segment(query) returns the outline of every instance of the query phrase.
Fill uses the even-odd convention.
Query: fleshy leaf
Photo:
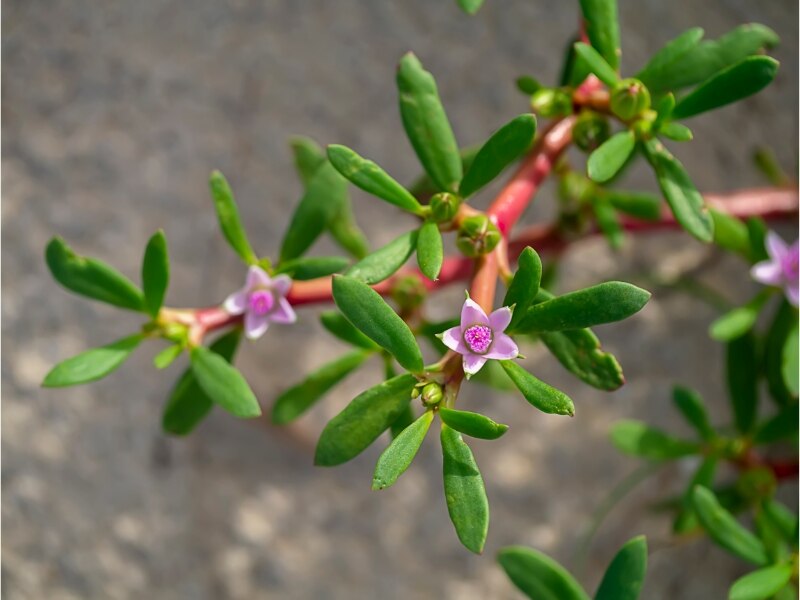
[[[624,453],[654,461],[670,460],[696,453],[699,449],[697,444],[672,437],[660,430],[653,428],[639,421],[623,420],[614,424],[611,433],[611,440],[617,449]]]
[[[378,283],[388,278],[400,269],[407,261],[417,246],[418,235],[417,231],[411,231],[401,235],[386,245],[363,258],[346,272],[347,276],[361,280],[370,285]]]
[[[471,15],[475,15],[483,4],[484,0],[456,0],[459,6],[466,14]]]
[[[715,432],[713,428],[710,424],[708,413],[702,398],[699,393],[691,389],[679,386],[673,387],[673,401],[676,406],[690,425],[695,429],[703,440],[709,440],[715,437]]]
[[[433,76],[423,68],[421,63],[413,53],[407,53],[401,61],[397,73],[397,82],[401,116],[406,133],[423,167],[440,191],[456,192],[463,173],[459,148],[439,97],[437,87]]]
[[[420,204],[408,190],[390,176],[378,165],[372,161],[363,158],[351,149],[341,145],[328,145],[328,157],[335,169],[343,176],[359,188],[402,209],[418,215],[423,208]]]
[[[594,213],[595,219],[599,228],[603,233],[612,249],[617,250],[622,247],[624,240],[624,234],[622,226],[616,211],[610,203],[602,197],[594,198],[592,205]]]
[[[277,273],[281,273],[289,275],[294,280],[301,281],[313,279],[330,275],[339,272],[350,264],[348,258],[336,256],[329,257],[305,257],[293,259],[280,264]]]
[[[229,244],[245,263],[252,265],[257,264],[258,259],[251,246],[241,221],[233,193],[229,184],[221,172],[213,170],[209,182],[211,193],[221,230]]]
[[[567,570],[554,560],[546,555],[533,549],[520,546],[510,546],[502,549],[498,555],[498,561],[516,587],[532,600],[589,600],[589,596]]]
[[[477,554],[482,553],[488,531],[489,521],[489,505],[481,475],[471,450],[463,440],[460,433],[443,424],[441,431],[441,443],[443,455],[443,476],[445,497],[450,517],[460,541],[468,549]]]
[[[726,313],[713,321],[709,328],[709,333],[712,338],[718,341],[727,342],[744,335],[752,329],[756,322],[763,306],[768,298],[768,293],[759,294],[749,302]]]
[[[595,596],[595,600],[637,600],[641,591],[646,573],[647,563],[647,544],[644,536],[638,536],[628,541],[618,552],[606,570]]]
[[[614,135],[592,152],[587,161],[587,173],[592,180],[599,183],[606,182],[616,175],[626,162],[633,151],[635,146],[635,137],[632,131],[624,130]]]
[[[735,425],[740,433],[749,433],[756,424],[758,405],[758,361],[755,337],[750,333],[728,342],[726,353],[726,375],[729,395],[733,409]]]
[[[384,301],[379,294],[357,279],[338,275],[333,277],[333,295],[335,303],[349,321],[371,339],[394,356],[400,365],[413,372],[420,372],[424,366],[419,347],[413,334],[406,323]]]
[[[796,325],[798,318],[797,310],[784,299],[775,314],[767,334],[764,352],[765,371],[770,394],[778,405],[785,405],[792,402],[797,397],[797,393],[792,393],[787,384],[784,375],[784,364],[783,355],[791,328]]]
[[[659,220],[661,212],[661,199],[654,195],[643,192],[625,192],[617,190],[606,190],[603,197],[611,203],[613,207],[619,211],[640,219],[649,220]]]
[[[729,592],[728,600],[767,600],[779,592],[790,581],[792,574],[792,567],[788,564],[776,564],[749,573],[741,577],[734,582]]]
[[[747,260],[749,260],[751,251],[750,244],[750,238],[748,228],[741,220],[713,208],[708,208],[714,223],[714,243],[719,246],[730,251],[737,253]]]
[[[419,229],[417,240],[417,256],[418,264],[422,273],[429,279],[433,281],[437,281],[443,262],[443,240],[437,223],[433,221],[426,221]]]
[[[222,356],[211,350],[202,346],[196,346],[190,352],[192,371],[200,387],[211,400],[235,416],[241,418],[253,418],[261,415],[261,410],[255,395],[241,373]]]
[[[619,76],[614,67],[611,66],[596,49],[582,42],[575,43],[575,51],[578,57],[583,60],[590,70],[598,79],[609,87],[613,87],[619,80]]]
[[[794,396],[798,396],[798,390],[800,386],[798,382],[798,325],[796,321],[794,326],[790,331],[783,346],[782,355],[782,366],[781,370],[783,378],[787,388]]]
[[[302,136],[295,136],[290,141],[290,145],[294,156],[295,166],[301,181],[305,186],[309,184],[314,174],[326,161],[325,155],[321,147],[312,139]]]
[[[504,360],[499,362],[513,382],[528,402],[541,411],[550,414],[574,416],[574,405],[572,401],[566,394],[536,378],[515,362],[511,360]]]
[[[123,275],[105,263],[95,259],[80,256],[74,253],[61,238],[55,237],[48,243],[46,250],[46,261],[52,275],[62,286],[75,293],[126,309],[137,311],[144,311],[144,297],[138,287]]]
[[[620,49],[619,30],[617,4],[617,0],[579,0],[584,20],[585,30],[593,48],[598,52],[613,69],[617,70],[619,67],[621,54]]]
[[[783,440],[788,440],[798,435],[798,420],[800,416],[798,412],[799,405],[796,402],[782,408],[778,413],[766,421],[759,425],[754,434],[753,441],[756,444],[768,444]]]
[[[666,44],[657,52],[651,58],[645,66],[635,77],[649,88],[656,88],[664,73],[673,68],[673,64],[698,44],[704,35],[704,29],[697,27],[684,32]]]
[[[334,310],[323,312],[320,316],[321,323],[329,332],[344,342],[369,350],[375,350],[380,347],[376,344],[348,321],[341,313]]]
[[[491,440],[501,437],[508,429],[507,425],[497,423],[488,417],[474,412],[451,409],[444,407],[440,407],[438,411],[443,422],[451,428],[461,433],[477,438]]]
[[[141,342],[144,338],[139,333],[122,339],[105,346],[86,351],[64,361],[55,366],[45,377],[42,384],[43,387],[62,387],[82,384],[101,379],[120,367]]]
[[[532,145],[536,130],[536,117],[530,113],[515,118],[492,134],[488,141],[481,147],[460,184],[459,193],[464,198],[469,197],[496,178],[509,164],[521,156]]]
[[[428,410],[415,421],[405,428],[393,440],[380,456],[375,469],[372,485],[372,490],[381,490],[393,485],[402,474],[407,470],[417,453],[428,431],[434,416],[433,411]]]
[[[335,466],[351,460],[374,442],[404,411],[410,401],[410,393],[417,381],[415,377],[409,374],[402,374],[371,388],[360,394],[326,425],[317,444],[315,455],[315,464],[321,466]]]
[[[169,281],[169,260],[166,240],[163,231],[159,230],[151,238],[146,246],[142,268],[142,280],[145,306],[151,316],[156,317],[163,303]]]
[[[363,364],[363,363],[371,354],[362,350],[356,350],[326,364],[306,377],[304,380],[281,393],[273,405],[271,417],[273,423],[282,425],[292,421],[300,416],[318,401],[332,388]]]
[[[539,334],[542,341],[548,349],[566,369],[575,375],[582,381],[598,389],[610,391],[617,389],[625,383],[621,366],[613,355],[602,351],[599,340],[590,329],[576,329],[559,332],[543,332]]]
[[[182,352],[184,348],[181,344],[174,344],[167,347],[160,351],[153,359],[154,366],[159,369],[163,369],[169,367]]]
[[[517,270],[508,288],[503,301],[503,306],[514,306],[514,311],[511,322],[507,328],[513,330],[532,303],[539,291],[541,281],[542,269],[541,259],[534,249],[527,247],[519,254]]]
[[[682,124],[674,122],[669,122],[658,128],[658,132],[665,137],[674,141],[683,142],[693,140],[693,132],[686,126]]]
[[[677,534],[685,533],[700,528],[700,525],[692,503],[692,495],[694,488],[698,485],[709,488],[712,486],[719,462],[719,458],[712,456],[706,456],[697,468],[692,477],[681,499],[681,509],[673,523],[673,532]]]

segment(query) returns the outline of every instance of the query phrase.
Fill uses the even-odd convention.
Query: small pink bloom
[[[239,315],[244,314],[244,329],[246,337],[250,339],[257,339],[267,331],[270,322],[289,324],[296,322],[296,314],[285,297],[293,283],[287,275],[281,275],[271,278],[264,270],[257,266],[250,266],[244,287],[227,297],[223,304],[224,311],[232,315]]]
[[[763,284],[783,288],[787,299],[793,306],[797,307],[800,294],[798,290],[798,273],[799,251],[797,239],[790,247],[774,232],[769,230],[766,240],[766,249],[770,259],[754,264],[751,270],[752,277],[757,281]]]
[[[478,372],[489,359],[503,360],[516,358],[519,354],[517,345],[510,336],[504,333],[511,320],[512,312],[509,307],[499,308],[487,316],[483,309],[468,297],[462,308],[460,325],[449,329],[438,335],[445,345],[452,350],[463,355],[463,366],[467,379]]]

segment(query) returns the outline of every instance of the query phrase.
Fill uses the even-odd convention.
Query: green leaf
[[[787,187],[791,186],[791,179],[781,166],[775,154],[774,150],[768,147],[762,146],[757,148],[753,154],[753,162],[756,167],[766,179],[770,183],[774,186],[779,187]]]
[[[356,186],[402,209],[415,214],[420,214],[422,207],[413,195],[404,187],[390,176],[378,165],[372,161],[364,159],[354,151],[345,146],[332,144],[328,146],[328,157],[335,169],[343,176]]]
[[[611,431],[611,440],[617,449],[624,453],[654,461],[670,460],[696,453],[699,449],[697,444],[675,438],[658,429],[652,428],[646,424],[639,421],[623,420],[614,424]]]
[[[120,307],[136,311],[142,311],[144,307],[144,297],[138,287],[123,275],[108,265],[98,260],[76,255],[60,237],[55,237],[47,244],[45,258],[52,275],[62,286],[75,293]]]
[[[346,192],[341,201],[341,205],[338,211],[330,219],[328,225],[329,232],[338,245],[355,257],[359,259],[365,257],[369,252],[369,245],[363,232],[357,225],[353,212],[351,200]]]
[[[349,344],[369,350],[376,350],[380,347],[366,336],[348,321],[341,313],[332,310],[323,312],[320,316],[321,323],[329,332],[341,340]]]
[[[753,441],[756,444],[768,444],[783,440],[790,439],[798,436],[798,419],[800,419],[798,412],[799,405],[796,402],[782,408],[776,415],[759,425],[754,434]]]
[[[482,5],[485,0],[456,0],[459,6],[466,14],[471,15],[476,14]]]
[[[685,119],[702,113],[740,100],[756,93],[768,85],[775,77],[778,67],[778,62],[771,57],[761,56],[754,56],[746,58],[740,62],[721,71],[688,94],[678,102],[672,114],[673,119]]]
[[[783,346],[782,355],[782,366],[781,370],[783,378],[787,388],[794,396],[798,396],[798,389],[800,386],[798,380],[798,326],[796,320],[794,326],[790,331]]]
[[[756,340],[752,334],[746,334],[728,343],[726,347],[726,375],[729,394],[733,410],[735,425],[740,433],[749,433],[756,424],[758,405],[758,366]]]
[[[64,361],[54,366],[45,377],[42,383],[42,387],[63,387],[81,384],[101,379],[117,369],[125,361],[141,342],[144,338],[139,333],[114,342],[108,345],[86,351]]]
[[[293,280],[302,281],[327,276],[340,271],[349,265],[349,259],[337,256],[329,257],[316,257],[298,258],[287,261],[279,266],[276,273],[284,273],[290,276]]]
[[[596,222],[606,238],[611,248],[615,250],[620,249],[624,241],[624,233],[616,211],[612,205],[602,197],[597,197],[592,204]]]
[[[348,200],[346,180],[336,171],[330,163],[326,162],[318,168],[312,177],[300,202],[295,210],[288,228],[285,232],[280,252],[280,263],[299,257],[308,249],[326,228],[331,220],[341,211],[342,207]]]
[[[314,174],[326,161],[325,155],[321,147],[312,139],[302,136],[291,137],[290,144],[294,159],[296,169],[302,183],[307,186],[311,180]]]
[[[532,375],[515,362],[511,360],[504,360],[500,363],[512,381],[528,402],[541,411],[549,414],[553,414],[574,416],[574,404],[568,396],[559,390],[550,386]]]
[[[757,537],[761,540],[765,547],[771,563],[779,563],[787,561],[790,556],[789,546],[787,544],[777,526],[766,513],[762,506],[757,506],[754,516],[754,524]],[[787,541],[794,541],[793,536]]]
[[[698,433],[703,440],[711,440],[716,436],[715,432],[709,421],[709,416],[702,398],[699,393],[691,389],[679,386],[674,386],[672,397],[674,403],[687,421]]]
[[[326,364],[308,376],[301,382],[283,392],[276,400],[272,410],[272,422],[281,425],[289,423],[299,417],[325,395],[332,388],[363,364],[363,363],[371,354],[362,350],[356,350]]]
[[[400,62],[397,75],[400,109],[403,124],[408,137],[423,167],[440,191],[456,192],[463,173],[459,148],[439,97],[436,84],[432,75],[424,70],[420,62],[413,53],[407,53]]]
[[[656,139],[652,139],[645,142],[644,146],[647,159],[654,170],[660,187],[678,223],[689,233],[701,241],[710,243],[713,239],[713,220],[710,215],[702,197],[692,182],[681,163]]]
[[[440,407],[438,412],[443,422],[451,428],[457,431],[475,438],[491,440],[501,437],[508,429],[507,425],[497,423],[488,417],[474,412],[451,409],[444,407]]]
[[[610,180],[624,165],[635,148],[635,137],[632,131],[624,130],[612,136],[591,153],[587,162],[587,174],[594,181],[600,183]]]
[[[692,494],[692,502],[700,521],[713,541],[736,556],[760,566],[767,564],[768,559],[765,548],[760,540],[736,521],[732,514],[722,507],[713,492],[703,486],[696,486]]]
[[[484,385],[503,392],[516,392],[517,388],[506,374],[505,371],[497,361],[489,360],[477,373],[471,377],[470,381]],[[435,339],[442,349],[447,350],[436,337]]]
[[[763,218],[757,217],[752,217],[746,220],[746,224],[750,241],[750,259],[753,263],[769,259],[769,255],[766,249],[766,238],[768,231],[768,227]]]
[[[182,352],[184,348],[181,344],[174,344],[163,349],[153,359],[154,366],[159,369],[163,369],[169,367]]]
[[[637,218],[648,220],[659,220],[661,213],[661,199],[654,195],[642,192],[624,192],[616,190],[607,190],[602,196],[610,202],[613,207],[622,212]]]
[[[754,326],[762,308],[768,298],[768,293],[762,293],[756,296],[749,302],[726,313],[712,322],[709,328],[709,333],[712,338],[718,341],[727,342],[744,335],[750,331]]]
[[[489,519],[489,507],[483,481],[475,459],[468,445],[464,442],[460,433],[443,424],[441,430],[441,443],[443,455],[443,476],[445,497],[450,517],[460,541],[468,549],[477,554],[482,553],[488,531]]]
[[[169,260],[166,241],[163,231],[159,229],[150,239],[146,247],[142,267],[142,280],[145,306],[152,317],[157,317],[163,303],[169,281]]]
[[[765,369],[770,394],[779,405],[785,405],[792,402],[798,395],[791,392],[784,377],[784,350],[786,346],[790,330],[795,326],[798,320],[797,309],[791,306],[788,301],[783,300],[775,314],[768,332],[764,352]]]
[[[512,331],[519,322],[539,292],[542,272],[542,265],[540,257],[533,248],[527,247],[519,254],[517,270],[508,288],[503,301],[503,306],[514,306],[514,312],[508,329]]]
[[[191,349],[190,356],[192,371],[200,387],[212,401],[235,416],[241,418],[253,418],[261,415],[261,410],[255,395],[241,373],[222,356],[213,351],[202,346],[198,346]]]
[[[543,87],[541,83],[535,78],[531,76],[522,76],[517,78],[515,83],[518,89],[523,93],[527,95],[531,95]]]
[[[669,139],[680,142],[691,141],[693,138],[693,132],[687,126],[675,122],[671,122],[663,125],[658,128],[658,132]]]
[[[647,544],[644,536],[638,536],[628,541],[615,556],[606,571],[595,595],[595,600],[637,600],[645,578],[647,565]]]
[[[191,368],[187,368],[177,382],[170,395],[162,417],[162,427],[168,433],[175,435],[187,435],[206,417],[213,407],[213,402],[199,385],[193,373]],[[210,350],[221,356],[230,363],[232,360],[241,337],[241,329],[236,327],[210,344]]]
[[[678,90],[704,81],[719,71],[739,62],[747,56],[755,54],[765,47],[771,47],[778,43],[778,38],[774,31],[762,25],[756,24],[746,24],[738,27],[716,40],[710,40],[690,46],[688,50],[674,57],[657,71],[650,74],[645,79],[639,77],[650,89],[651,93],[656,94],[670,90]]]
[[[510,546],[502,549],[498,554],[498,561],[516,587],[532,600],[589,600],[589,597],[570,573],[554,560],[546,555],[536,550],[520,546]]]
[[[408,370],[414,372],[422,372],[423,364],[421,353],[414,336],[408,326],[384,301],[379,294],[364,283],[351,277],[336,275],[333,279],[333,295],[335,303],[349,321],[371,339],[394,356],[398,363]]]
[[[399,270],[407,261],[417,246],[418,236],[417,231],[411,231],[401,235],[386,245],[360,260],[347,271],[346,275],[363,281],[369,285],[373,285],[386,279]]]
[[[619,69],[621,50],[620,52],[619,30],[616,0],[579,0],[584,20],[585,30],[593,48],[598,51],[608,64],[615,70]]]
[[[415,419],[413,411],[409,403],[400,415],[390,426],[390,432],[392,439],[396,438],[404,429],[413,423]],[[386,376],[392,377],[397,376],[394,372]]]
[[[433,411],[427,410],[426,412],[394,438],[391,443],[380,456],[375,469],[372,485],[372,490],[382,490],[394,484],[410,465],[417,453],[426,435],[434,417]]]
[[[443,258],[443,240],[437,223],[433,221],[426,221],[419,229],[417,241],[417,259],[421,272],[429,279],[433,281],[437,280],[442,266]]]
[[[575,52],[586,64],[594,75],[609,87],[612,87],[618,83],[620,78],[616,70],[593,47],[578,41],[575,45]]]
[[[515,118],[492,134],[488,141],[481,147],[461,182],[458,193],[465,198],[472,195],[496,178],[507,166],[522,155],[532,145],[536,131],[536,117],[530,113]]]
[[[742,221],[737,218],[710,207],[709,211],[714,223],[714,243],[722,248],[739,254],[747,260],[749,260],[750,254],[750,240],[748,228]]]
[[[777,564],[754,571],[736,580],[729,591],[729,600],[767,600],[780,591],[789,581],[792,575],[792,567],[788,564]]]
[[[254,265],[258,263],[258,259],[251,246],[241,221],[233,193],[227,181],[221,172],[214,170],[211,174],[209,182],[212,197],[222,233],[232,248],[247,264]]]
[[[408,188],[411,193],[421,201],[427,200],[439,191],[438,187],[425,172],[421,176],[417,177],[414,181]],[[460,154],[463,172],[468,171],[478,152],[481,146],[473,145],[461,149]]]
[[[681,499],[681,509],[673,523],[673,532],[677,534],[685,533],[700,528],[697,516],[692,503],[692,494],[695,487],[699,485],[710,488],[712,486],[719,462],[718,458],[714,456],[706,456],[695,471],[690,481],[688,486]]]
[[[617,389],[625,383],[621,367],[616,359],[612,354],[602,351],[599,340],[590,329],[577,329],[558,332],[543,332],[539,334],[542,341],[548,349],[567,370],[575,375],[582,381],[598,389],[610,391]]]
[[[325,426],[317,445],[315,455],[315,464],[321,466],[335,466],[350,460],[359,454],[375,441],[404,411],[410,402],[410,394],[417,381],[413,375],[403,374],[364,391],[354,399]]]
[[[629,283],[612,281],[600,284],[565,294],[540,303],[530,307],[518,325],[517,330],[527,333],[580,329],[600,324],[618,321],[626,318],[641,310],[650,298],[650,293]]]
[[[635,77],[644,83],[646,87],[656,89],[663,74],[673,68],[673,64],[698,44],[704,35],[704,29],[697,27],[688,30],[672,40],[654,54],[645,66]]]
[[[764,500],[762,504],[763,513],[778,532],[788,542],[795,542],[798,523],[798,517],[794,514],[784,505],[772,499]]]

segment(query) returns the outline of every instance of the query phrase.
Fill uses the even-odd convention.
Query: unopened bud
[[[592,111],[584,111],[577,120],[573,128],[572,137],[575,144],[582,150],[586,152],[591,152],[608,139],[610,133],[610,129],[608,121],[605,117]]]
[[[425,406],[434,406],[441,402],[443,395],[442,387],[438,383],[430,382],[423,387],[422,392],[422,401]]]
[[[589,201],[594,196],[595,186],[589,179],[582,174],[575,171],[569,171],[560,178],[559,185],[559,194],[562,200],[566,202],[575,202],[582,204]]]
[[[465,255],[469,257],[475,257],[489,253],[496,247],[501,238],[500,232],[495,224],[491,222],[487,216],[483,215],[474,215],[464,219],[461,224],[456,242],[458,249]]]
[[[570,114],[572,110],[572,101],[570,95],[563,90],[551,88],[544,88],[535,92],[531,98],[531,106],[534,112],[548,118],[562,116]]]
[[[647,88],[640,80],[629,78],[621,81],[616,85],[612,91],[610,99],[610,106],[613,113],[620,118],[624,120],[629,120],[635,117],[650,108],[650,94]]]
[[[459,196],[451,193],[444,192],[434,195],[431,199],[430,204],[432,217],[438,223],[445,223],[451,221],[456,215],[461,204],[462,200]]]
[[[632,130],[638,139],[645,139],[649,137],[658,114],[652,110],[646,110],[641,114],[640,118],[635,121],[632,126]]]
[[[413,276],[403,276],[393,283],[391,290],[391,296],[401,310],[413,310],[422,304],[426,297],[427,291],[419,277]]]

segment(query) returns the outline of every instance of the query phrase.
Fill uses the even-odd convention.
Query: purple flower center
[[[470,351],[476,354],[483,354],[487,352],[491,345],[493,340],[493,333],[491,328],[486,325],[479,324],[470,326],[464,331],[463,336],[464,340]]]
[[[265,290],[256,290],[251,293],[248,298],[249,309],[254,315],[262,316],[268,313],[272,308],[274,304],[274,298],[272,292]]]

